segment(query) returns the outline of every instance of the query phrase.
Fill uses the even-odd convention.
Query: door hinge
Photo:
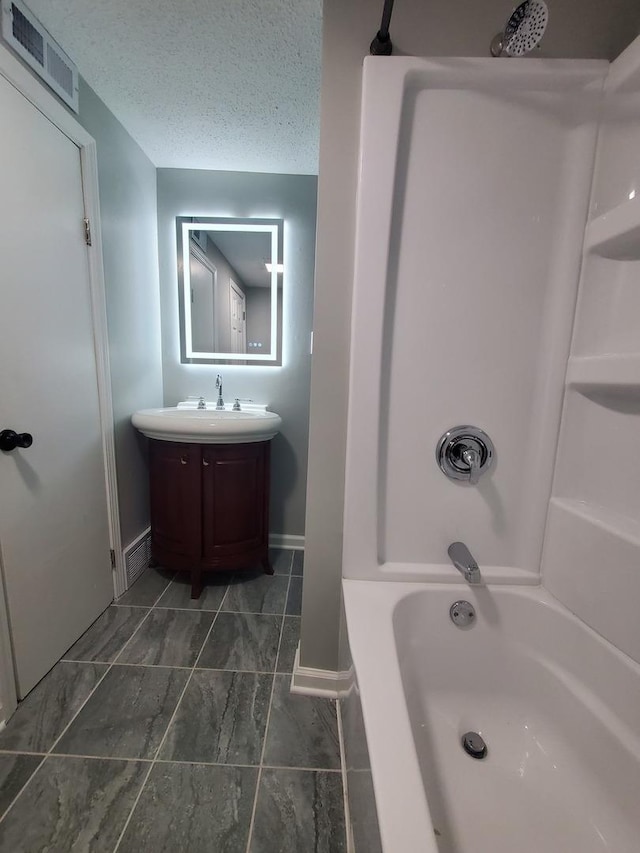
[[[115,551],[114,549],[110,549],[110,558],[111,566],[114,570],[116,567],[116,556]]]
[[[91,230],[90,221],[88,218],[84,218],[83,223],[84,223],[84,227],[85,241],[87,246],[92,246]]]

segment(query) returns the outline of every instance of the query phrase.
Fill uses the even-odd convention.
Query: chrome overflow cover
[[[462,737],[462,745],[465,751],[472,757],[476,759],[482,759],[486,757],[488,751],[485,741],[479,733],[473,732],[467,732]]]
[[[472,484],[477,484],[480,476],[486,473],[491,467],[494,461],[495,451],[493,443],[487,434],[479,428],[469,425],[462,425],[450,429],[441,436],[436,447],[436,459],[440,468],[447,477],[456,480],[466,481]]]
[[[450,617],[456,626],[461,627],[466,627],[472,624],[475,620],[475,610],[473,606],[470,602],[463,600],[458,600],[452,604],[449,611]]]

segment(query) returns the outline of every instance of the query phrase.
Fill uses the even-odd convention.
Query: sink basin
[[[264,409],[236,411],[228,409],[222,411],[189,409],[173,407],[140,410],[132,416],[132,424],[147,437],[160,440],[204,444],[225,444],[267,441],[274,437],[279,431],[282,421],[279,415]]]

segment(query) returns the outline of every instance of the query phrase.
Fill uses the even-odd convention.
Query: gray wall
[[[149,525],[147,463],[144,443],[130,423],[131,414],[138,409],[162,405],[162,369],[160,339],[160,311],[158,277],[156,201],[156,170],[152,163],[94,92],[81,79],[79,121],[97,142],[98,169],[111,374],[115,431],[115,443],[122,542],[126,546]]]
[[[282,433],[274,439],[272,446],[271,511],[270,532],[292,535],[304,534],[307,457],[310,360],[309,348],[312,312],[317,178],[313,176],[303,176],[191,170],[159,169],[157,173],[158,187],[158,222],[164,391],[165,405],[173,405],[189,395],[202,395],[215,400],[214,378],[219,371],[223,374],[225,399],[230,402],[235,397],[247,397],[266,404],[283,417]],[[284,222],[283,331],[283,367],[254,367],[230,365],[190,365],[180,363],[175,217],[187,215],[211,216],[281,218]]]
[[[360,100],[361,64],[380,22],[382,0],[324,0],[318,222],[311,404],[301,658],[302,665],[335,671],[339,666],[339,631],[344,473],[349,361],[349,345]],[[405,0],[394,7],[391,31],[395,54],[487,56],[491,37],[501,29],[512,5],[500,0],[461,4],[445,0]],[[635,0],[601,0],[577,6],[574,0],[555,0],[550,6],[550,21],[540,54],[558,57],[613,58],[636,36],[640,27],[640,4]]]

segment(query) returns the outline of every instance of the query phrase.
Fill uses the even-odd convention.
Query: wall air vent
[[[127,588],[131,586],[140,575],[148,568],[151,557],[151,538],[150,527],[126,547],[123,553],[127,582]]]
[[[75,113],[79,112],[78,95],[78,69],[25,4],[17,0],[2,0],[2,35],[5,41]]]

